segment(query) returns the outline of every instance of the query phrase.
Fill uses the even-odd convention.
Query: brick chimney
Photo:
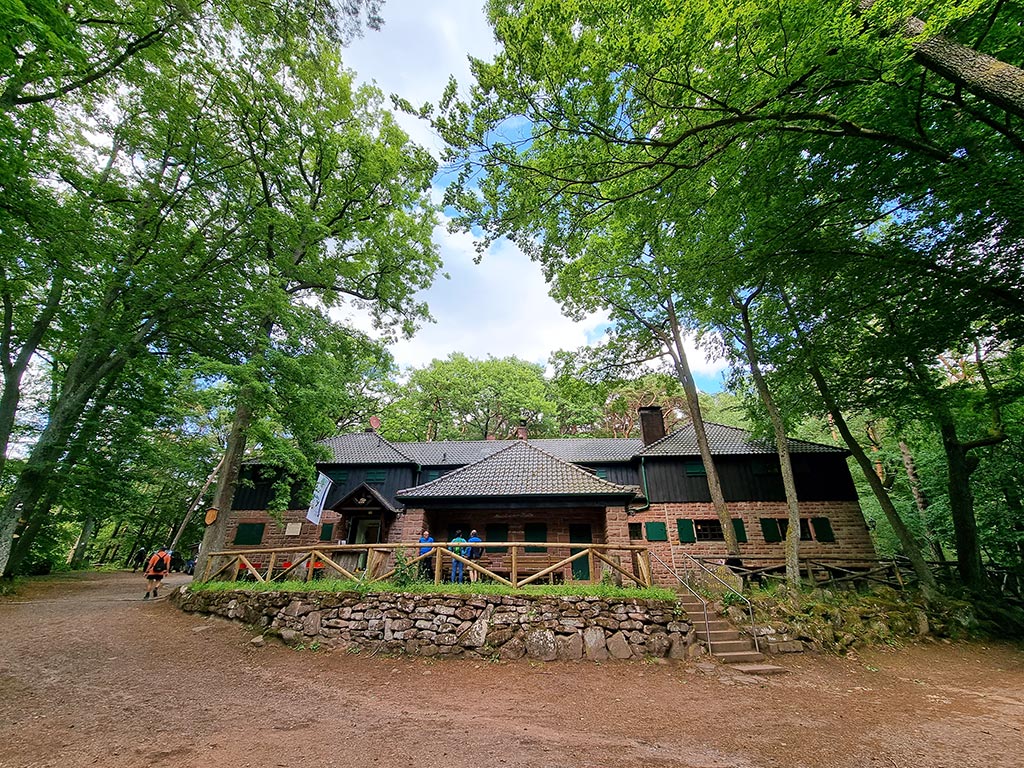
[[[663,438],[666,434],[662,410],[660,406],[648,406],[639,408],[640,423],[642,440],[645,446],[649,445]]]
[[[523,440],[528,440],[528,433],[527,424],[526,420],[520,420],[519,424],[517,428],[517,435],[518,439]]]

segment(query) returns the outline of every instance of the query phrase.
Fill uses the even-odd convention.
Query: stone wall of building
[[[459,596],[398,594],[316,593],[229,591],[191,592],[184,590],[173,593],[176,604],[187,612],[211,614],[257,626],[291,644],[313,643],[340,648],[355,647],[381,653],[514,660],[524,658],[544,661],[621,660],[665,657],[679,659],[701,653],[692,626],[675,603],[655,600],[585,597],[491,596],[485,595]]]

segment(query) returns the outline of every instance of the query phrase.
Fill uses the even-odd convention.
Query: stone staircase
[[[753,664],[764,661],[765,656],[756,649],[752,638],[743,634],[726,618],[709,608],[705,623],[703,605],[698,598],[685,591],[679,594],[678,601],[688,615],[690,623],[695,627],[697,637],[703,645],[710,639],[712,656],[725,663],[734,664]]]

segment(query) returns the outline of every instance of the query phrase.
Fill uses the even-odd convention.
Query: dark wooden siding
[[[274,496],[274,484],[278,476],[276,470],[255,465],[247,465],[242,467],[237,487],[233,498],[232,509],[245,510],[261,510],[268,509]],[[308,506],[310,490],[304,488],[302,483],[293,483],[289,508],[296,508]]]
[[[777,458],[769,455],[720,457],[715,460],[726,501],[784,501],[785,497]],[[837,454],[796,454],[792,458],[798,496],[801,501],[833,501],[856,500],[856,492],[844,457]],[[683,461],[670,459],[662,460],[646,459],[646,472],[651,502],[711,502],[706,477],[686,475]]]
[[[325,474],[337,476],[337,472],[347,472],[347,479],[343,482],[335,481],[325,503],[325,507],[331,508],[358,486],[365,483],[376,490],[396,508],[402,506],[393,498],[397,492],[414,484],[414,470],[412,466],[404,465],[380,465],[376,466],[358,465],[333,465],[321,468]],[[383,482],[367,483],[368,473],[383,472]]]
[[[604,479],[610,482],[621,485],[639,485],[639,476],[637,468],[628,464],[616,463],[610,463],[608,464],[595,464],[579,465],[584,468],[596,472],[602,469],[605,473]]]

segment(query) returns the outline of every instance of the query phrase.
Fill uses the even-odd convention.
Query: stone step
[[[715,630],[709,631],[698,628],[695,635],[702,640],[706,640],[709,635],[712,642],[732,640],[740,639],[742,636],[740,632],[734,629],[722,630]]]
[[[734,630],[735,628],[729,621],[722,619],[710,619],[705,624],[704,620],[691,622],[693,626],[698,632],[703,631],[715,631]]]
[[[788,672],[786,668],[768,664],[746,663],[729,664],[731,668],[745,674],[758,675],[767,675],[782,674]]]
[[[748,651],[755,652],[753,642],[749,639],[738,639],[718,640],[712,637],[711,646],[713,655],[718,656],[723,653],[740,652]]]
[[[754,650],[742,651],[732,651],[719,653],[713,646],[712,654],[716,658],[725,663],[743,663],[758,662],[764,660],[764,655]]]

